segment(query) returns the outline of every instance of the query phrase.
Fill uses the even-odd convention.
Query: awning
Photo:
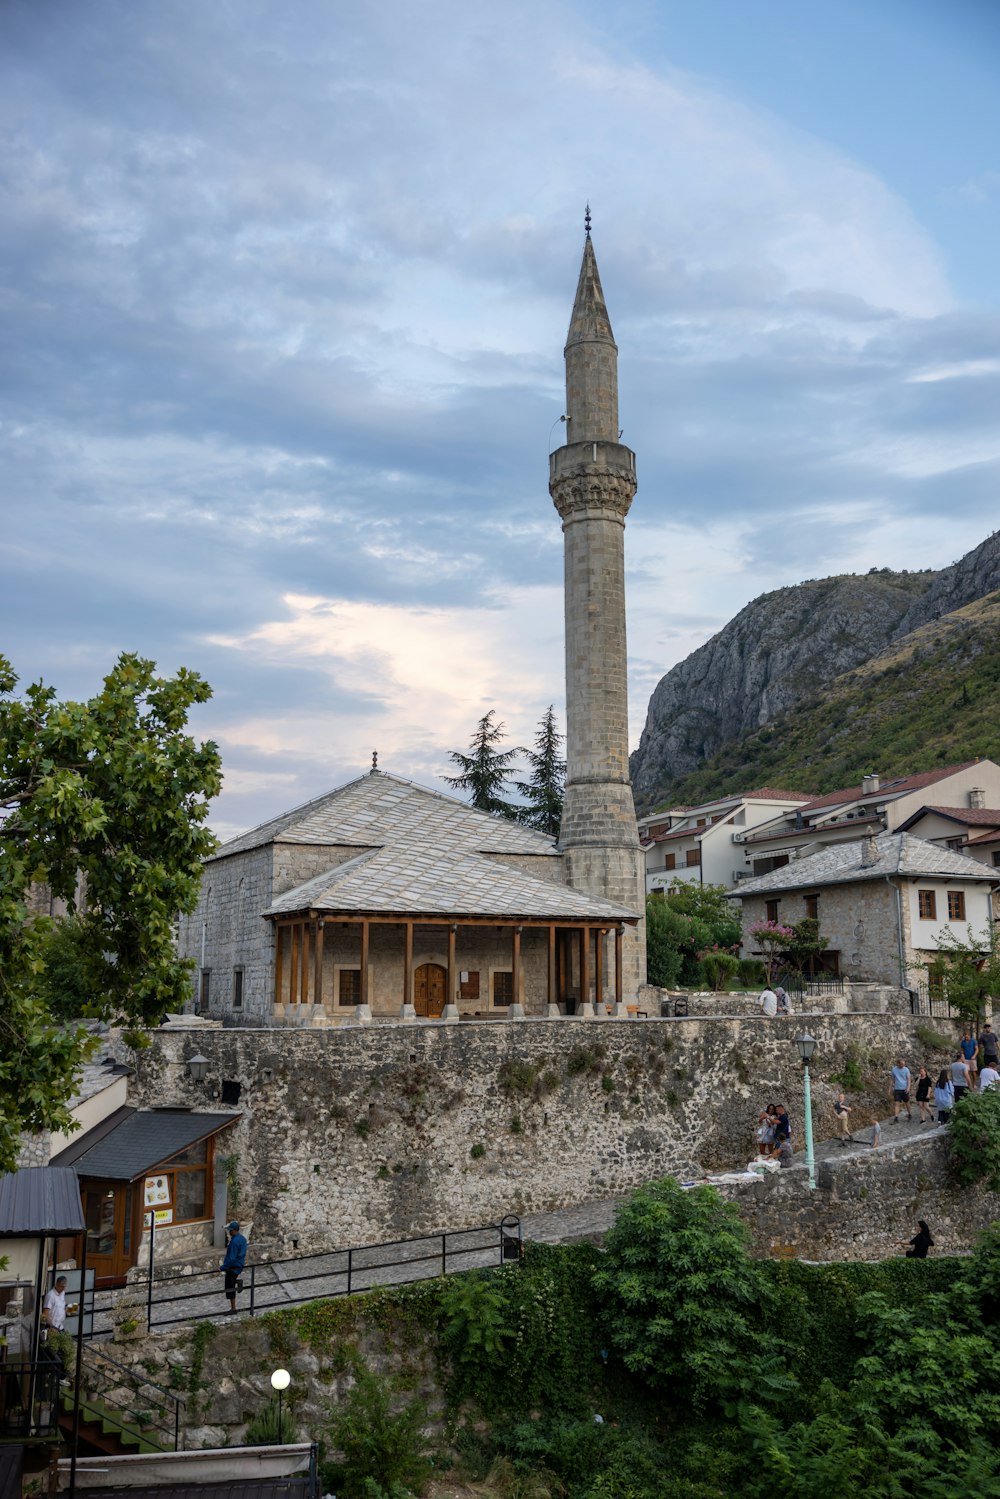
[[[210,1114],[184,1109],[133,1110],[109,1131],[100,1125],[75,1140],[54,1158],[54,1163],[72,1167],[77,1176],[101,1180],[135,1181],[186,1148],[220,1132],[243,1116],[240,1112]]]
[[[77,1176],[73,1169],[51,1166],[24,1168],[14,1173],[0,1176],[0,1238],[36,1238],[74,1235],[83,1231],[84,1221]]]

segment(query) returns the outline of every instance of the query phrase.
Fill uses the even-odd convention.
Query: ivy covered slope
[[[859,783],[863,773],[875,770],[884,779],[981,757],[1000,760],[1000,592],[995,592],[923,626],[882,649],[872,660],[848,670],[766,726],[731,741],[693,772],[662,784],[655,801],[693,804],[726,793],[766,785],[818,793]]]

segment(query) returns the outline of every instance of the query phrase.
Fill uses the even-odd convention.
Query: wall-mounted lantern
[[[200,1054],[196,1055],[188,1059],[187,1064],[192,1080],[197,1083],[203,1082],[206,1078],[209,1066],[209,1060]]]

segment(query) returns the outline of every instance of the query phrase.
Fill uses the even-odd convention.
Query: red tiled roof
[[[1000,825],[988,831],[969,838],[967,841],[967,847],[976,844],[985,844],[996,841],[1000,838]]]
[[[785,790],[768,787],[763,787],[742,794],[741,799],[746,801],[753,800],[794,800],[801,803],[807,803],[813,799],[813,794]]]
[[[843,801],[869,800],[891,794],[895,796],[931,785],[962,770],[970,768],[979,762],[975,760],[943,768],[894,779],[882,781],[877,791],[864,792],[861,785],[828,793],[811,801],[800,810],[806,812]]]
[[[915,815],[919,816],[925,812],[934,813],[970,825],[978,825],[992,827],[1000,827],[1000,809],[980,808],[962,808],[928,805]]]

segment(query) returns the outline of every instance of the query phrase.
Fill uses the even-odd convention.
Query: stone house
[[[367,775],[230,841],[207,860],[199,905],[179,926],[179,951],[197,963],[194,1001],[199,1012],[234,1023],[335,1023],[389,1019],[446,1019],[572,1013],[583,1004],[627,1003],[636,996],[623,988],[622,941],[625,929],[640,920],[637,911],[569,887],[564,856],[552,838],[511,821],[480,812],[451,797],[374,769]]]
[[[817,919],[827,943],[823,966],[849,978],[912,987],[937,953],[939,936],[946,925],[963,935],[968,926],[977,935],[989,925],[992,916],[991,893],[1000,883],[1000,873],[973,859],[905,833],[883,834],[848,843],[840,843],[789,863],[758,878],[742,881],[729,897],[741,901],[745,954],[753,955],[756,943],[747,930],[756,922],[770,919],[790,926],[807,917]]]

